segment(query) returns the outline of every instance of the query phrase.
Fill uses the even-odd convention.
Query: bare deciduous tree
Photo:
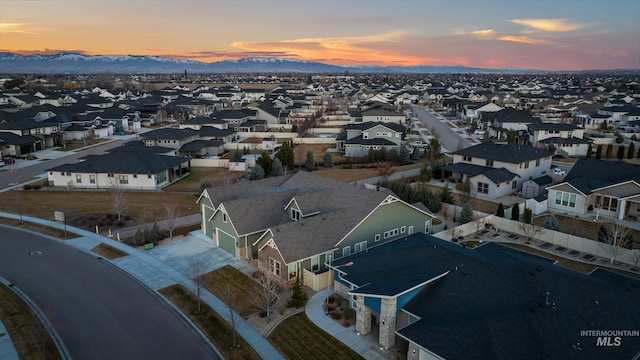
[[[519,222],[518,227],[523,233],[526,239],[526,244],[530,244],[531,240],[533,239],[544,232],[544,228],[540,226],[534,224],[528,223],[520,223]]]
[[[602,237],[601,236],[598,240],[602,242],[604,247],[608,251],[611,256],[610,263],[613,264],[620,251],[621,248],[629,248],[632,242],[632,237],[629,229],[620,224],[618,222],[609,224],[605,227],[605,231]]]
[[[232,347],[235,348],[237,347],[236,334],[236,314],[233,309],[231,305],[236,301],[237,297],[237,292],[232,281],[226,280],[222,285],[220,289],[219,296],[223,302],[224,302],[228,309],[230,317],[230,324],[232,328]]]
[[[175,194],[167,194],[167,196],[163,198],[162,203],[163,209],[164,207],[167,222],[167,226],[169,233],[169,238],[172,239],[173,237],[173,233],[175,229],[175,221],[178,216],[178,204],[177,199]]]
[[[278,302],[279,296],[282,290],[281,280],[274,274],[267,270],[258,270],[259,275],[256,281],[258,285],[250,289],[248,294],[250,302],[261,311],[266,313],[267,321],[269,321],[272,310],[276,303]]]
[[[119,221],[121,220],[121,216],[126,206],[127,202],[127,195],[124,188],[120,184],[118,177],[114,175],[114,177],[111,177],[108,182],[108,187],[112,194],[114,203],[113,204],[114,211],[116,212],[118,220]]]
[[[201,296],[204,285],[206,281],[206,272],[209,266],[208,261],[201,257],[191,257],[189,260],[185,275],[193,281],[193,289],[195,294],[197,298],[197,313],[201,313]]]

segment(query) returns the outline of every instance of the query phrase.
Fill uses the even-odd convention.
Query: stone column
[[[396,315],[396,310],[397,298],[383,298],[381,301],[380,322],[379,331],[379,342],[381,347],[386,350],[392,348],[395,344]]]
[[[357,299],[356,322],[356,331],[361,335],[366,335],[371,333],[371,309],[364,305],[364,296],[358,294]]]

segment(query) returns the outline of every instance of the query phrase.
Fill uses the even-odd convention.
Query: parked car
[[[485,131],[480,129],[478,129],[474,131],[474,134],[479,135],[484,135],[485,133]]]
[[[566,171],[560,168],[554,168],[553,170],[553,174],[556,175],[562,176],[566,175]]]
[[[122,136],[127,134],[123,131],[115,131],[113,134],[113,135]]]
[[[5,162],[2,160],[0,160],[0,167],[1,167],[5,166]]]

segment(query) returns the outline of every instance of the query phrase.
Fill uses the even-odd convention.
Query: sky
[[[497,69],[508,68],[553,70],[640,69],[640,0],[511,0],[260,0],[0,0],[0,51],[24,54],[74,52],[90,55],[150,55],[210,62],[251,57],[276,57],[341,65],[417,65],[464,66]]]

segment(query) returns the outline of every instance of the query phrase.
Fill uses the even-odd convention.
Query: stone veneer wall
[[[395,345],[396,315],[397,298],[384,298],[381,302],[381,307],[379,327],[379,336],[380,346],[384,349],[390,349]]]

